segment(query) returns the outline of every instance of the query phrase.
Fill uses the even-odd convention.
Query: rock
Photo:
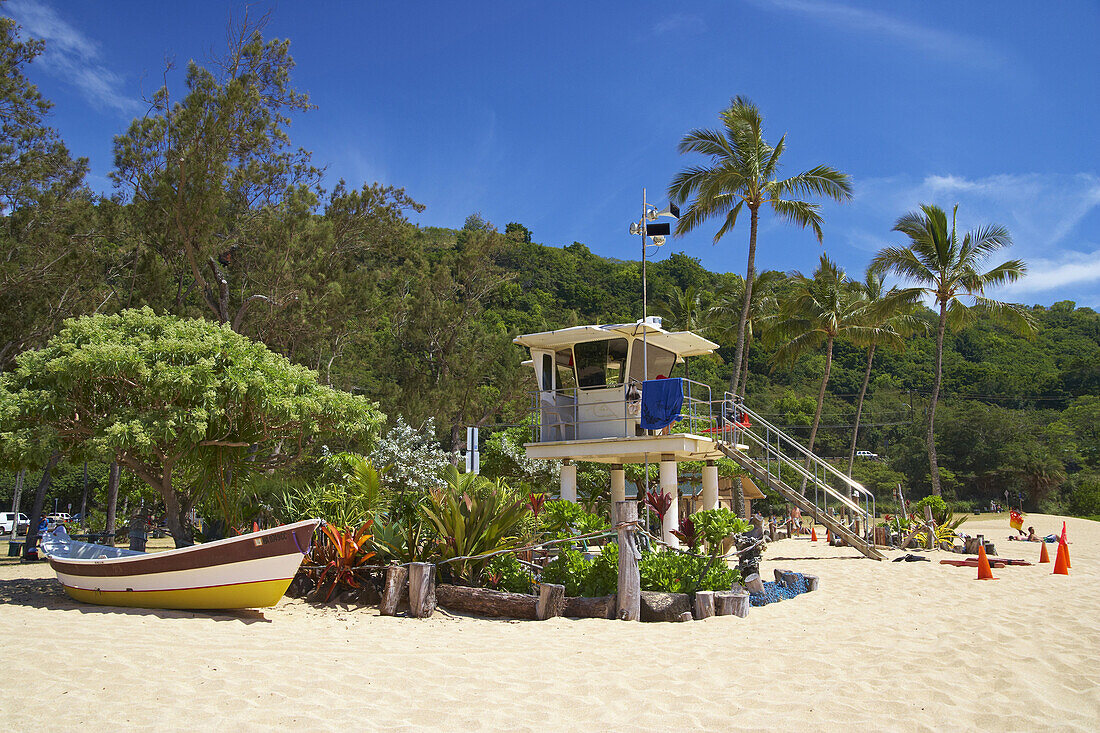
[[[670,593],[651,591],[641,591],[641,620],[645,622],[657,622],[661,621],[674,622],[679,621],[682,614],[690,611],[690,602],[688,594],[678,593]]]

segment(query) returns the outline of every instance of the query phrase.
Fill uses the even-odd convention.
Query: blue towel
[[[679,418],[683,401],[682,382],[680,378],[670,378],[661,380],[648,380],[643,382],[641,416],[641,428],[648,430],[661,430]]]

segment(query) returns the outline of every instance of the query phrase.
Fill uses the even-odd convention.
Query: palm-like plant
[[[705,329],[710,308],[710,293],[700,292],[694,284],[682,289],[678,286],[673,286],[666,298],[654,304],[653,311],[663,319],[665,329],[680,331],[701,331]],[[685,375],[689,377],[688,364],[685,358]]]
[[[903,337],[924,329],[926,324],[914,313],[921,292],[917,289],[901,289],[893,287],[886,291],[883,275],[873,268],[868,268],[864,282],[859,284],[866,303],[866,325],[873,327],[858,340],[857,344],[867,348],[867,361],[864,378],[859,394],[850,447],[847,475],[851,478],[864,400],[869,381],[876,349],[879,345],[904,348]]]
[[[773,292],[776,284],[785,279],[785,273],[768,269],[756,277],[750,296],[749,312],[745,322],[744,345],[740,364],[735,364],[734,368],[742,371],[738,382],[745,386],[748,376],[749,355],[754,338],[761,332],[768,319],[773,316],[779,306]],[[728,342],[734,334],[734,324],[737,320],[744,304],[745,280],[736,274],[731,281],[723,285],[716,291],[714,304],[709,310],[707,319],[708,331],[718,340]]]
[[[916,284],[924,294],[932,297],[938,309],[938,322],[936,336],[936,368],[927,421],[927,441],[933,495],[941,495],[941,489],[934,435],[934,420],[942,379],[943,338],[948,326],[955,330],[974,318],[977,311],[988,313],[1027,335],[1033,334],[1036,326],[1029,312],[1020,305],[1001,302],[984,296],[987,290],[1016,281],[1026,273],[1026,264],[1020,259],[1008,260],[985,272],[980,271],[981,266],[993,253],[1010,245],[1011,237],[1003,226],[991,224],[966,233],[960,238],[956,229],[957,209],[956,204],[949,227],[945,212],[936,205],[922,204],[919,212],[910,212],[897,220],[893,230],[909,237],[909,246],[884,248],[873,260],[872,266],[893,273]],[[970,306],[963,302],[963,296],[973,301]]]
[[[759,109],[745,97],[737,96],[721,114],[723,130],[695,129],[684,136],[678,147],[681,153],[699,153],[710,158],[710,164],[689,166],[675,176],[669,187],[669,197],[680,205],[691,200],[676,226],[676,235],[687,234],[709,218],[720,217],[724,220],[714,238],[715,243],[733,228],[742,209],[748,207],[750,214],[750,230],[745,292],[738,324],[734,363],[736,368],[741,364],[755,273],[755,258],[760,207],[766,204],[782,219],[804,228],[811,227],[820,243],[822,239],[820,205],[798,199],[803,196],[823,196],[839,201],[851,198],[850,176],[826,166],[818,166],[785,179],[778,178],[780,160],[785,148],[785,135],[773,146],[764,140],[762,119]],[[734,368],[729,389],[737,394],[740,369]]]
[[[775,356],[776,362],[793,362],[799,354],[825,346],[825,364],[807,449],[812,452],[820,421],[826,389],[831,371],[834,344],[837,338],[846,338],[854,341],[869,338],[876,328],[868,324],[867,301],[863,298],[859,285],[848,278],[845,272],[822,253],[819,265],[810,278],[798,273],[794,274],[794,288],[789,297],[783,304],[770,337],[780,344]]]

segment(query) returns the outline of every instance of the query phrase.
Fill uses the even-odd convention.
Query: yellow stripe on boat
[[[292,579],[287,578],[200,588],[189,588],[169,590],[134,591],[106,591],[76,588],[64,585],[65,590],[74,600],[101,605],[146,608],[192,610],[215,610],[269,607],[276,605],[287,589]]]

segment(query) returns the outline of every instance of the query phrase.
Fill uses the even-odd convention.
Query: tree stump
[[[392,565],[386,568],[384,588],[380,604],[380,614],[384,616],[394,616],[400,602],[407,591],[408,567],[401,565]]]
[[[434,578],[435,566],[430,563],[411,563],[409,569],[409,598],[410,614],[417,618],[427,618],[432,615],[436,606],[436,598]]]
[[[683,622],[688,622],[693,620],[693,616],[691,611],[683,611],[678,618],[678,621]]]
[[[695,595],[694,603],[695,613],[695,619],[702,620],[711,617],[715,615],[715,600],[713,591],[698,591]]]
[[[678,593],[670,593],[654,591],[641,591],[640,596],[640,617],[642,621],[650,622],[677,621],[685,611],[690,611],[691,607],[688,594]]]
[[[750,593],[759,594],[763,593],[765,589],[762,581],[758,573],[752,573],[744,578],[744,586],[748,589]]]
[[[745,618],[748,614],[750,606],[750,601],[749,594],[745,592],[739,593],[734,592],[729,598],[727,602],[729,606],[731,614],[740,618]]]
[[[818,589],[819,581],[819,577],[815,575],[803,574],[803,577],[806,583],[807,592],[814,591]]]
[[[539,594],[536,606],[536,620],[544,620],[562,615],[565,607],[565,585],[549,584],[539,584]]]
[[[733,597],[741,595],[733,591],[718,591],[714,593],[715,610],[717,616],[725,616],[734,614],[734,608]],[[747,599],[747,594],[744,595]]]
[[[617,597],[618,617],[623,620],[641,620],[641,598],[639,565],[640,554],[635,541],[635,524],[638,518],[637,502],[631,501],[615,501],[612,508],[612,525],[616,528],[619,549]]]

